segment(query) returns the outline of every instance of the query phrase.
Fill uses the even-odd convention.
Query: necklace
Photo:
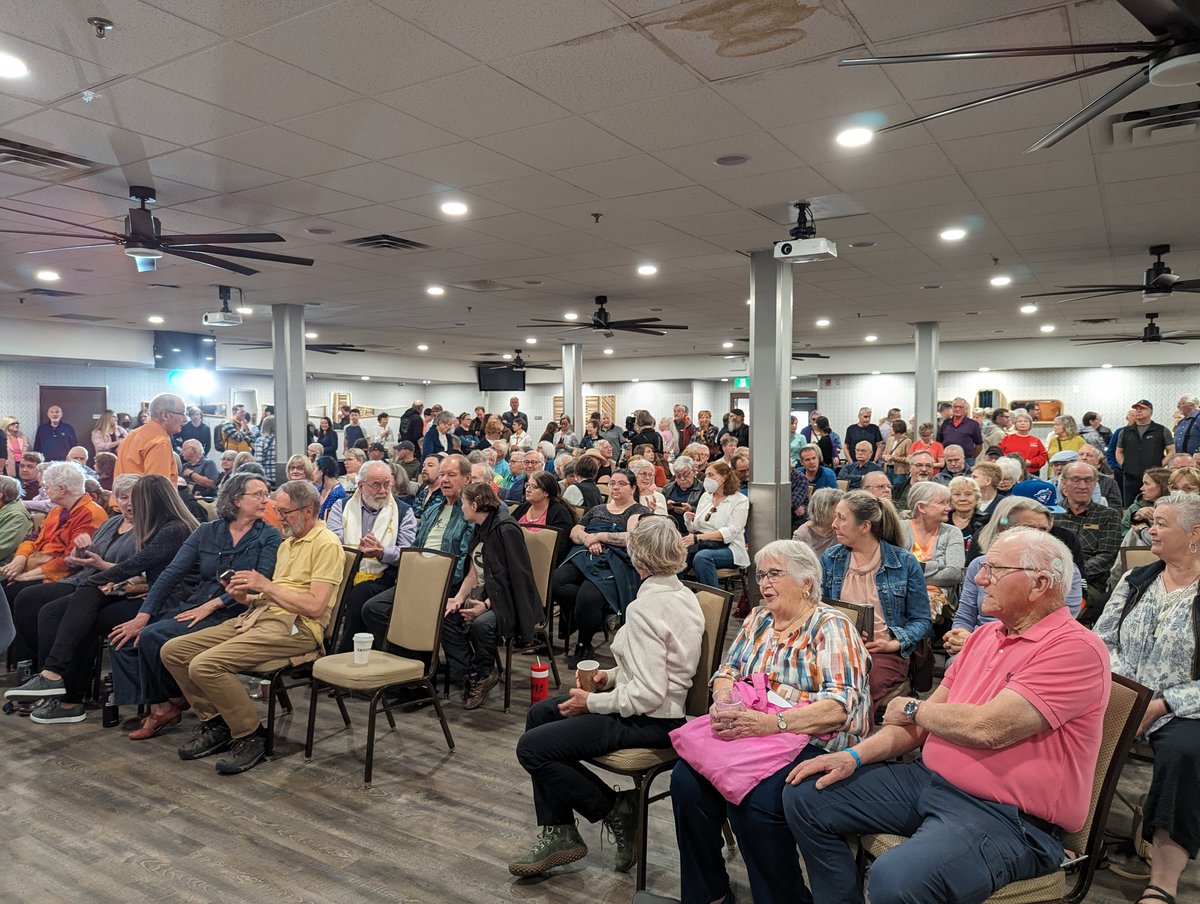
[[[778,636],[784,636],[799,622],[808,618],[815,607],[811,607],[806,611],[796,616],[781,626],[775,625],[775,631]]]

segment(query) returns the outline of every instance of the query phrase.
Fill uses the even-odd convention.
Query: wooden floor
[[[362,788],[366,703],[350,701],[353,729],[344,731],[334,703],[325,697],[319,705],[317,743],[312,761],[302,758],[308,694],[295,694],[298,716],[283,719],[276,758],[239,777],[216,776],[210,760],[182,762],[175,753],[195,719],[159,738],[135,744],[117,729],[102,729],[97,710],[79,725],[44,726],[14,715],[0,715],[4,784],[0,810],[0,901],[33,904],[100,902],[270,902],[628,902],[634,893],[634,878],[611,870],[611,847],[601,847],[599,826],[581,825],[590,856],[543,879],[514,881],[505,866],[534,836],[530,786],[514,755],[528,697],[527,678],[518,678],[512,713],[503,715],[501,686],[480,710],[465,713],[454,699],[448,712],[458,749],[450,755],[431,710],[398,716],[398,731],[390,732],[382,719],[372,788]],[[669,800],[652,806],[649,860],[649,889],[666,894],[678,894],[678,865]],[[1141,884],[1101,871],[1087,900],[1101,904],[1134,900]],[[739,901],[751,901],[742,861],[734,855],[729,866]],[[1178,900],[1200,902],[1200,870],[1191,865]],[[1127,772],[1126,787],[1134,792],[1148,783],[1148,767],[1133,765]],[[1128,820],[1117,804],[1110,825],[1127,829]]]

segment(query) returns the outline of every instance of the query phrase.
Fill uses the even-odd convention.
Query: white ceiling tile
[[[265,223],[297,217],[299,213],[258,201],[244,193],[237,193],[209,197],[181,205],[173,209],[203,216],[231,221],[246,227],[260,227]]]
[[[130,79],[104,89],[101,95],[88,104],[78,97],[58,105],[61,111],[186,146],[256,128],[261,124],[256,120],[137,79]]]
[[[941,142],[941,148],[959,172],[966,173],[1001,168],[1027,162],[1044,163],[1073,158],[1090,157],[1092,152],[1087,133],[1080,129],[1052,147],[1026,155],[1025,150],[1049,131],[1056,123],[1031,129],[1018,129],[992,134]]]
[[[569,112],[495,70],[482,66],[378,96],[379,101],[466,138],[474,138],[567,117]]]
[[[502,59],[608,29],[622,24],[622,19],[603,4],[588,0],[513,0],[500,4],[490,0],[378,0],[383,5],[480,60]],[[510,27],[514,23],[520,23],[519,27]]]
[[[381,204],[328,214],[326,219],[379,233],[407,236],[407,230],[431,226],[435,221],[408,211],[404,211],[388,205]]]
[[[470,255],[490,262],[507,262],[530,259],[539,256],[540,252],[526,245],[505,241],[468,246],[464,251]]]
[[[987,104],[941,117],[927,123],[922,127],[940,141],[1000,133],[1015,129],[1040,127],[1048,123],[1057,124],[1065,120],[1084,105],[1079,83],[1069,83],[1035,91],[1019,97]],[[987,90],[915,100],[910,104],[916,114],[923,115],[944,110],[997,93]]]
[[[833,5],[795,3],[784,0],[769,3],[722,5],[706,0],[691,0],[638,19],[640,25],[687,64],[711,81],[769,69],[795,62],[824,56],[860,44],[861,37],[849,18]]]
[[[330,1],[328,0],[254,0],[250,3],[243,0],[208,0],[198,3],[193,0],[147,0],[148,4],[222,35],[231,37],[245,34],[300,14]]]
[[[897,104],[871,112],[869,117],[857,114],[807,122],[769,130],[772,136],[811,166],[825,162],[870,157],[878,154],[934,144],[934,139],[924,127],[919,125],[875,135],[872,141],[861,147],[849,148],[839,145],[835,138],[844,129],[860,125],[878,128],[886,124],[902,122],[915,116],[912,110],[907,104]]]
[[[176,149],[178,145],[55,110],[45,110],[5,126],[5,137],[87,158],[106,165],[128,164]]]
[[[754,123],[707,86],[661,98],[653,98],[593,113],[587,118],[611,133],[642,149],[653,151],[692,144],[717,137],[738,135],[754,130]]]
[[[308,177],[308,181],[336,191],[352,194],[371,201],[384,203],[424,195],[443,188],[439,183],[401,170],[383,163],[370,162]]]
[[[855,189],[872,189],[900,183],[937,178],[954,174],[954,167],[938,147],[916,147],[878,153],[868,156],[848,157],[844,159],[827,161],[813,166],[817,173],[842,190]]]
[[[630,17],[637,17],[647,15],[677,4],[681,0],[612,0],[613,4]]]
[[[535,210],[577,203],[595,198],[592,194],[547,174],[534,174],[473,187],[474,193],[512,208]]]
[[[890,0],[885,6],[868,0],[842,0],[850,13],[872,41],[881,42],[908,35],[942,31],[967,24],[993,19],[1001,15],[1008,16],[1043,8],[1048,5],[1047,0],[1009,0],[1002,7],[989,0]]]
[[[972,190],[959,175],[945,177],[890,186],[882,188],[852,192],[852,197],[873,213],[928,207],[976,200]]]
[[[21,59],[30,70],[30,76],[18,79],[6,79],[0,105],[9,99],[14,107],[0,106],[0,109],[15,109],[19,98],[46,103],[58,100],[117,77],[121,71],[113,71],[54,49],[6,35],[3,41],[4,51]]]
[[[557,171],[554,175],[601,197],[619,197],[691,185],[691,180],[650,156],[642,155]]]
[[[636,248],[652,243],[670,241],[686,238],[688,234],[675,227],[679,222],[673,220],[671,225],[651,220],[641,222],[627,222],[608,224],[603,222],[586,228],[586,233],[605,241],[611,242],[629,248]]]
[[[644,194],[621,199],[622,206],[635,216],[641,215],[640,219],[659,219],[670,223],[676,218],[728,210],[732,210],[733,206],[724,198],[705,188],[698,186],[688,187]]]
[[[393,157],[452,143],[456,140],[454,135],[373,100],[364,99],[310,115],[281,122],[281,127],[331,145],[374,159]]]
[[[6,95],[0,95],[0,123],[5,123],[33,113],[41,109],[40,105]]]
[[[282,181],[285,177],[190,148],[175,151],[155,157],[147,163],[156,176],[221,192],[231,192]],[[169,198],[164,196],[163,201],[170,204]]]
[[[1064,160],[1046,163],[1038,163],[967,174],[963,177],[979,198],[988,198],[1011,194],[1090,185],[1096,183],[1096,173],[1091,161]]]
[[[392,157],[385,161],[390,165],[449,186],[460,187],[492,182],[533,174],[532,168],[494,151],[469,142],[460,142],[435,149]]]
[[[577,113],[584,113],[632,102],[643,98],[671,94],[696,86],[698,80],[643,34],[628,26],[623,26],[495,63],[496,68],[542,95]]]
[[[127,209],[136,204],[125,199],[64,185],[54,185],[36,189],[18,196],[22,206],[34,204],[57,209],[54,215],[86,223],[98,218],[124,216]],[[71,242],[42,238],[38,242],[65,245]],[[44,229],[53,230],[58,228],[54,223],[46,223]],[[68,226],[64,231],[71,231]]]
[[[201,150],[245,164],[267,169],[294,177],[300,177],[320,172],[324,172],[364,162],[363,158],[348,152],[273,126],[269,126],[200,145]]]
[[[767,223],[761,215],[744,210],[739,209],[722,212],[675,218],[671,220],[671,225],[690,235],[704,237],[721,235],[763,228]]]
[[[342,0],[246,36],[244,43],[363,94],[372,95],[473,66],[472,58],[367,0]]]
[[[511,240],[524,240],[530,237],[554,233],[561,229],[560,224],[526,213],[518,213],[472,221],[471,229],[493,237]]]
[[[775,203],[788,203],[801,198],[820,197],[836,194],[838,189],[810,167],[799,167],[794,169],[724,180],[712,184],[712,190],[741,207],[753,208]]]
[[[126,202],[126,206],[133,206],[137,203],[128,201],[128,189],[131,184],[150,185],[156,190],[158,199],[155,209],[159,210],[211,195],[214,191],[153,175],[150,161],[142,161],[119,169],[115,168],[104,170],[69,182],[71,187],[106,194]]]
[[[471,226],[478,220],[505,215],[513,212],[511,208],[466,191],[441,189],[433,193],[394,202],[393,206],[414,212],[448,224]],[[466,215],[452,215],[442,212],[441,205],[450,201],[465,203],[469,207]]]
[[[1200,171],[1200,155],[1192,142],[1172,145],[1111,152],[1097,155],[1095,159],[1101,181],[1105,183],[1136,181],[1148,176],[1183,175]]]
[[[580,253],[598,250],[610,250],[616,246],[609,242],[583,231],[561,230],[553,234],[526,238],[526,244],[544,254],[555,255],[576,255]]]
[[[804,162],[778,140],[765,132],[755,132],[655,152],[655,157],[697,182],[710,185],[721,180],[761,174],[799,167]],[[714,160],[727,155],[743,155],[749,158],[747,162],[734,166],[717,165]]]
[[[368,205],[363,199],[298,180],[293,180],[238,192],[235,197],[311,215],[319,215]]]
[[[145,80],[267,122],[289,119],[352,101],[358,96],[348,89],[239,43],[228,42],[196,54],[188,56],[146,73],[142,76]],[[205,5],[188,2],[193,7]]]
[[[987,199],[984,205],[993,216],[1006,217],[1022,214],[1029,216],[1038,216],[1059,211],[1089,212],[1102,210],[1103,204],[1099,188],[1094,186],[1057,189],[1024,194],[1019,193],[999,196]]]
[[[639,153],[636,148],[582,118],[571,118],[490,136],[479,140],[479,144],[536,168],[551,171],[631,156]]]

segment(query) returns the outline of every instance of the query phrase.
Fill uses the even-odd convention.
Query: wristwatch
[[[782,712],[777,712],[775,715],[776,723],[781,733],[788,731],[788,727]]]
[[[909,700],[904,704],[903,709],[904,715],[908,718],[910,722],[915,723],[915,717],[921,701],[915,698]]]

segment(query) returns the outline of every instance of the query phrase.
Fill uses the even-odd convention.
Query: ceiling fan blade
[[[1110,108],[1131,95],[1150,82],[1150,66],[1143,60],[1136,61],[1144,64],[1138,71],[1080,110],[1028,148],[1025,153],[1050,148]]]
[[[556,370],[561,369],[560,366],[545,364],[525,364],[526,369]]]
[[[1073,298],[1064,299],[1059,301],[1055,304],[1060,304],[1075,303],[1081,301],[1107,297],[1112,297],[1127,294],[1131,294],[1126,290],[1118,290],[1118,291],[1098,293],[1094,294],[1088,294]]]
[[[136,269],[138,273],[147,272],[152,272],[156,271],[156,266],[157,258],[140,256],[134,258]]]
[[[1074,287],[1061,287],[1063,291],[1023,294],[1020,298],[1036,298],[1053,297],[1082,294],[1099,291],[1110,291],[1122,293],[1140,291],[1144,288],[1139,285],[1131,285],[1125,286],[1111,285],[1109,286]]]
[[[239,342],[227,342],[224,344],[230,344],[238,346],[244,349],[263,349],[272,347],[272,343],[261,343]]]
[[[311,266],[315,263],[313,259],[271,253],[248,249],[227,248],[215,245],[195,245],[189,246],[182,250],[259,260],[307,266]]]
[[[666,334],[656,329],[652,329],[640,327],[619,327],[613,326],[612,329],[624,332],[634,333],[646,335],[650,335],[662,337]],[[611,339],[611,332],[609,336]]]
[[[1170,288],[1180,281],[1180,277],[1172,273],[1161,273],[1148,283],[1147,288],[1155,287],[1160,288]]]
[[[153,213],[144,207],[142,208],[129,208],[128,223],[130,236],[148,241],[157,241],[158,237],[155,230]]]
[[[556,320],[541,318],[529,318],[534,323],[564,325],[570,323],[570,321]]]
[[[97,233],[116,240],[124,237],[114,233],[94,227],[80,224],[59,218],[34,212],[0,206],[0,210],[34,217],[64,224],[75,228]]]
[[[1145,57],[1111,62],[1035,82],[949,108],[924,115],[876,130],[879,134],[889,132],[988,104],[1013,98],[1045,88],[1067,83],[1085,78],[1095,74],[1145,62]],[[1038,149],[1036,145],[1029,150]],[[1148,72],[1148,66],[1143,71]]]
[[[982,50],[850,59],[839,60],[838,66],[887,65],[903,63],[910,63],[1040,56],[1126,53],[1133,52],[1150,52],[1161,46],[1155,42],[1118,42],[1103,44],[1058,45],[1021,48],[1005,48]]]
[[[1173,290],[1179,290],[1186,289],[1190,290],[1195,289],[1200,289],[1200,279],[1191,279],[1187,280],[1179,280],[1172,285]]]
[[[792,358],[798,360],[809,358],[814,359],[827,359],[831,356],[822,354],[809,352],[792,352]]]
[[[223,261],[210,255],[175,249],[168,247],[164,247],[160,250],[165,254],[173,255],[199,263],[247,276],[256,274],[260,271],[230,262]],[[145,258],[138,258],[139,264]]]
[[[1188,344],[1184,341],[1175,340],[1171,339],[1162,339],[1158,341],[1162,342],[1161,343],[1181,345],[1185,345]]]
[[[22,230],[0,229],[0,233],[7,234],[30,235],[87,239],[95,239],[97,236],[89,235],[84,235],[73,233],[49,232],[42,231]]]
[[[113,247],[115,243],[111,242],[102,242],[104,243],[89,244],[42,249],[20,252],[22,254],[38,254],[51,253],[60,251],[85,249],[107,247]]]
[[[233,244],[275,242],[284,242],[286,238],[274,233],[248,233],[244,234],[230,233],[228,234],[186,234],[162,236],[158,239],[162,244],[175,246],[184,245],[207,244]]]
[[[1182,39],[1193,38],[1200,30],[1200,12],[1193,3],[1163,2],[1159,0],[1117,0],[1121,5],[1153,34],[1160,36],[1170,35]]]
[[[1093,340],[1072,339],[1071,341],[1076,343],[1081,346],[1092,345],[1106,344],[1129,341],[1132,337],[1118,337],[1116,338],[1108,338]],[[1140,341],[1140,336],[1139,338],[1132,341]]]

